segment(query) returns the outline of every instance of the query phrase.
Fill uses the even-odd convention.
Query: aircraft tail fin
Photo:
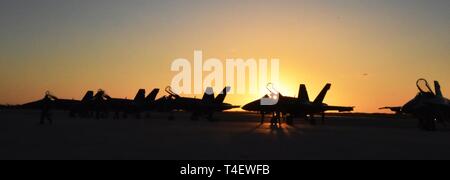
[[[112,99],[103,89],[99,89],[95,95],[94,96],[93,100],[99,101],[103,100],[107,100]]]
[[[91,100],[94,98],[94,92],[92,91],[88,91],[85,95],[82,100],[83,102]]]
[[[145,92],[146,94],[145,89],[140,89],[136,95],[134,99],[134,101],[141,101],[145,100]]]
[[[214,102],[214,91],[212,87],[208,87],[206,90],[202,99],[205,102],[212,102],[210,103]]]
[[[331,84],[328,83],[322,90],[315,100],[314,103],[319,104],[319,103],[323,103],[324,100],[327,93],[330,89],[331,88]]]
[[[231,89],[231,87],[225,87],[221,93],[215,98],[215,103],[222,103],[224,102],[226,97],[228,93]]]
[[[435,83],[435,90],[436,96],[440,97],[444,97],[443,96],[441,89],[440,83],[437,81],[433,82]]]
[[[307,90],[306,85],[302,84],[301,83],[299,90],[298,99],[302,102],[310,102],[309,96]]]
[[[155,101],[158,94],[160,90],[161,89],[154,89],[146,98],[147,101]]]

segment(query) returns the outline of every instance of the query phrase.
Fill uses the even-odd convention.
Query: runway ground
[[[152,113],[150,118],[137,119],[133,118],[116,120],[112,119],[71,119],[66,112],[54,112],[53,117],[55,121],[53,125],[38,125],[40,111],[27,111],[9,110],[0,112],[0,159],[108,159],[181,160],[304,160],[329,159],[333,160],[348,159],[450,159],[450,130],[442,128],[437,132],[425,132],[417,129],[417,120],[392,116],[364,115],[333,115],[328,117],[325,125],[312,126],[300,121],[296,121],[295,126],[284,125],[280,128],[272,128],[268,122],[259,125],[259,116],[251,113],[234,112],[215,114],[216,122],[209,122],[203,119],[196,121],[191,121],[188,113],[175,113],[176,120],[170,122],[166,113]]]

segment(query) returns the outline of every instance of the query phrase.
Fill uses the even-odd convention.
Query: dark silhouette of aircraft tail
[[[225,87],[221,93],[216,97],[214,102],[217,103],[222,103],[224,102],[228,92],[231,90],[231,87]]]
[[[309,96],[306,88],[306,86],[307,85],[301,84],[299,90],[298,99],[302,102],[310,102]]]
[[[140,89],[136,95],[134,99],[134,101],[143,101],[145,100],[145,96],[146,94],[145,89]]]
[[[212,87],[208,87],[206,90],[202,99],[205,102],[212,102],[210,103],[214,102],[214,91]]]
[[[99,89],[96,94],[95,94],[93,99],[98,101],[99,100],[103,100],[105,98],[110,99],[112,98],[108,96],[104,90],[100,89]]]
[[[92,91],[88,91],[85,95],[82,100],[84,102],[92,100],[94,97],[94,92]]]
[[[146,97],[146,101],[155,101],[158,94],[160,90],[161,89],[155,89]]]
[[[328,91],[330,90],[331,86],[331,84],[326,84],[326,85],[314,101],[315,104],[322,104]]]
[[[435,90],[436,96],[441,97],[443,97],[442,90],[441,92],[441,87],[438,81],[433,82],[435,83]]]

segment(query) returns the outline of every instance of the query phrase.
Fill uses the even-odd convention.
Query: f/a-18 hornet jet
[[[39,110],[46,106],[50,106],[52,110],[53,109],[59,110],[70,111],[70,116],[74,116],[77,114],[82,114],[82,113],[87,111],[88,106],[90,102],[94,97],[94,92],[92,91],[88,91],[82,99],[83,100],[65,99],[61,99],[53,95],[48,91],[47,91],[43,99],[36,101],[17,106],[14,108],[25,109],[39,109]]]
[[[106,118],[109,114],[111,112],[115,113],[113,118],[119,118],[121,113],[123,113],[123,117],[127,118],[129,114],[136,114],[136,118],[140,118],[141,112],[152,111],[156,97],[160,89],[154,89],[146,98],[144,93],[146,93],[144,89],[140,89],[137,93],[134,99],[127,99],[113,98],[107,94],[104,90],[100,89],[94,97],[87,104],[88,109],[90,114],[95,113],[95,117],[98,119],[102,118]]]
[[[136,113],[137,115],[143,112],[152,110],[154,107],[154,102],[159,91],[159,89],[155,89],[145,98],[145,90],[141,89],[137,94],[134,100],[111,98],[105,91],[100,89],[94,96],[94,91],[88,91],[82,100],[66,99],[61,99],[53,95],[49,92],[46,93],[43,99],[14,107],[12,108],[27,109],[36,109],[40,110],[46,107],[56,110],[69,111],[71,117],[79,116],[82,117],[91,117],[95,114],[96,118],[106,117],[109,112],[115,112],[117,117],[119,116],[119,113],[124,113],[124,117],[131,113]]]
[[[271,96],[267,95],[262,98],[252,102],[244,106],[243,109],[247,111],[259,112],[261,115],[261,123],[263,123],[265,119],[265,114],[272,114],[272,119],[271,121],[272,125],[280,125],[283,116],[287,124],[292,125],[295,117],[306,119],[304,120],[309,120],[312,125],[316,124],[314,116],[318,114],[322,115],[322,121],[324,124],[325,118],[325,111],[335,111],[344,112],[353,111],[355,107],[330,106],[324,103],[323,102],[327,93],[331,87],[331,84],[327,84],[314,101],[310,101],[306,87],[306,85],[302,84],[300,86],[299,93],[297,98],[284,96],[280,93],[275,93],[268,88],[271,92]],[[265,102],[271,102],[267,99],[275,99],[274,103],[270,104],[263,103]]]
[[[450,103],[449,99],[445,98],[442,93],[440,83],[437,81],[434,82],[435,88],[435,92],[433,92],[429,85],[427,80],[423,79],[419,79],[416,83],[419,92],[416,96],[402,107],[386,107],[380,109],[390,109],[398,113],[413,115],[415,118],[419,119],[419,127],[425,130],[432,131],[436,130],[437,122],[445,126],[446,126],[446,122],[450,122]]]
[[[170,86],[164,90],[170,95],[157,100],[157,104],[160,110],[172,112],[177,110],[180,111],[192,112],[191,120],[198,120],[200,116],[205,116],[209,121],[213,121],[213,114],[216,112],[221,112],[232,109],[241,107],[239,106],[234,106],[230,104],[224,102],[227,95],[231,88],[227,86],[216,98],[214,95],[213,88],[209,87],[206,90],[202,99],[190,98],[186,97],[182,97],[172,91]],[[172,113],[169,119],[174,120]]]
[[[146,112],[152,110],[153,110],[155,100],[159,92],[159,89],[154,89],[146,98],[146,93],[145,89],[140,89],[133,100],[128,99],[112,98],[108,95],[105,94],[106,100],[105,105],[108,111],[111,111],[115,113],[114,118],[118,118],[120,117],[120,113],[123,113],[123,118],[127,118],[129,114],[135,114],[137,118],[140,118],[141,112]]]

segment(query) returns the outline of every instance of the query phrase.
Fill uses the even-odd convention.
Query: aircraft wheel
[[[429,119],[429,124],[428,122],[429,126],[428,124],[429,128],[427,128],[431,131],[436,131],[437,130],[436,126],[436,122],[435,119]]]
[[[424,120],[421,118],[420,117],[418,124],[418,128],[422,130],[425,130]]]
[[[274,116],[271,120],[271,125],[274,126],[275,126],[276,122],[277,124],[277,120]]]
[[[295,124],[294,123],[293,118],[292,116],[287,116],[286,119],[286,124],[291,125]]]
[[[263,114],[261,114],[261,116],[260,123],[263,124],[264,124],[265,119],[265,115]]]
[[[325,113],[322,113],[321,117],[321,121],[322,125],[325,125]]]
[[[434,119],[430,118],[421,118],[419,121],[419,128],[426,131],[436,131],[436,123]]]
[[[429,120],[426,118],[420,118],[419,121],[419,128],[422,130],[426,131],[430,131]]]
[[[315,125],[317,124],[315,119],[313,114],[312,116],[311,114],[310,119],[310,124],[314,126]]]

